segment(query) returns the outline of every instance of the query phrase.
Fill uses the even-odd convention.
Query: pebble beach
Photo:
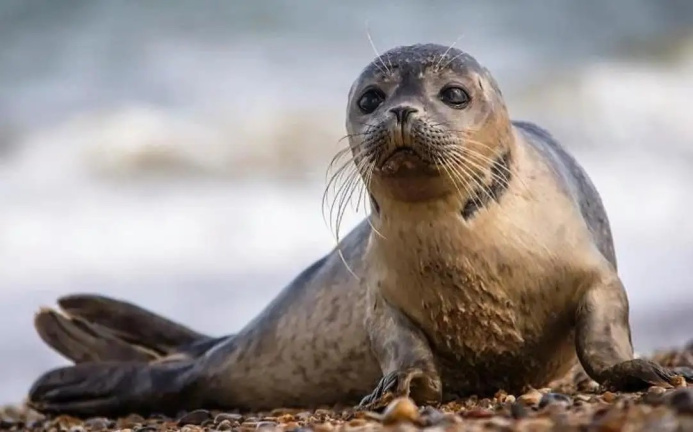
[[[189,412],[181,412],[175,418],[158,415],[145,418],[135,414],[120,418],[96,418],[80,419],[68,416],[46,417],[23,406],[6,406],[0,413],[0,430],[17,431],[80,432],[112,431],[133,432],[166,431],[200,432],[215,431],[312,431],[321,432],[344,431],[569,431],[693,431],[693,386],[682,377],[676,377],[668,388],[653,386],[643,392],[625,393],[607,391],[589,378],[577,366],[566,378],[552,383],[547,388],[530,389],[524,394],[512,395],[500,390],[491,399],[474,396],[437,406],[417,406],[410,398],[387,395],[368,410],[358,410],[351,407],[324,407],[312,410],[281,408],[266,412],[249,413],[232,411],[226,412],[201,409]],[[650,358],[667,367],[693,367],[693,340],[684,348],[654,353]]]

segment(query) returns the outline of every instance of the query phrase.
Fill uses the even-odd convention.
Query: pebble
[[[441,411],[430,406],[425,406],[420,412],[422,419],[422,424],[425,426],[432,426],[437,425],[444,422],[446,418],[445,414]]]
[[[614,401],[616,397],[617,396],[613,393],[609,391],[607,391],[603,393],[601,397],[604,402],[610,403]]]
[[[687,382],[685,377],[681,376],[677,376],[672,379],[672,385],[677,388],[683,388],[687,387]]]
[[[648,388],[647,393],[660,395],[666,392],[666,389],[662,387],[658,386],[652,386]]]
[[[210,412],[206,410],[199,409],[187,413],[180,417],[177,421],[179,426],[188,425],[200,425],[207,420],[212,419],[212,416]]]
[[[527,409],[522,402],[518,401],[511,405],[510,412],[511,412],[511,416],[516,419],[521,419],[527,417],[528,413]]]
[[[533,389],[519,397],[519,400],[523,403],[530,406],[534,406],[540,403],[543,396],[543,394],[537,390]]]
[[[682,388],[680,389],[674,390],[667,394],[666,399],[666,404],[674,409],[677,413],[693,415],[693,388]]]
[[[542,397],[539,403],[539,408],[543,408],[549,405],[556,404],[566,406],[566,407],[572,405],[572,399],[568,396],[564,394],[560,393],[545,393]]]
[[[99,431],[113,427],[115,424],[115,422],[106,418],[100,417],[97,417],[88,419],[84,422],[84,426],[94,431]]]
[[[393,424],[403,422],[417,423],[420,419],[419,411],[416,405],[410,398],[405,397],[401,397],[393,400],[387,407],[383,413],[382,418],[383,424]]]
[[[233,424],[230,420],[226,419],[225,419],[220,422],[215,422],[216,424],[216,429],[221,431],[228,430],[232,429],[233,425]]]

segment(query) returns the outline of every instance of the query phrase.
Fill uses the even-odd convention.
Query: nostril
[[[397,120],[397,122],[401,124],[405,122],[410,114],[417,112],[419,110],[410,106],[398,106],[390,109],[390,112],[394,114]]]

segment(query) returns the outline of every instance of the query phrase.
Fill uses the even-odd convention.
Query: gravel
[[[511,395],[499,390],[492,398],[469,397],[437,406],[418,406],[409,398],[396,398],[388,395],[369,411],[335,407],[311,410],[291,409],[278,409],[268,412],[248,413],[211,411],[202,409],[180,414],[174,418],[159,416],[144,418],[135,414],[123,418],[111,419],[101,417],[80,419],[68,416],[46,417],[23,406],[8,406],[0,409],[0,431],[19,431],[82,432],[119,430],[125,432],[170,431],[197,432],[218,431],[310,431],[321,432],[346,431],[496,431],[693,431],[693,386],[680,379],[671,388],[651,387],[641,393],[618,393],[605,391],[587,377],[578,367],[569,376],[542,389],[529,389],[525,394]],[[693,344],[683,349],[656,353],[651,357],[665,366],[693,367]]]

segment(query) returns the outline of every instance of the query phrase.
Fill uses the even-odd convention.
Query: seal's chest
[[[498,280],[464,272],[449,272],[442,276],[422,275],[422,279],[430,282],[427,289],[422,287],[420,299],[421,319],[420,325],[439,346],[453,352],[460,351],[503,351],[517,349],[523,342],[523,331],[518,324],[522,321],[522,312],[513,307],[513,302]]]

